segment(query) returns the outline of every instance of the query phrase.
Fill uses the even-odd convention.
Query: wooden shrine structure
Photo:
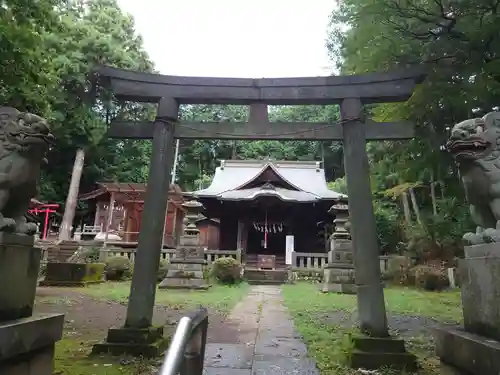
[[[210,218],[218,219],[220,223],[219,250],[241,249],[242,260],[248,266],[255,266],[255,261],[259,255],[273,255],[278,262],[277,268],[285,267],[286,236],[293,237],[294,251],[308,253],[325,253],[327,249],[325,227],[331,220],[328,210],[334,203],[347,201],[347,196],[335,192],[328,189],[322,162],[312,161],[231,160],[221,161],[209,188],[183,194],[201,202],[205,208],[204,215]]]
[[[110,348],[121,344],[117,337],[128,337],[139,329],[151,327],[156,293],[156,277],[163,238],[163,219],[167,204],[166,192],[170,183],[175,149],[175,138],[205,139],[282,140],[338,140],[343,142],[344,160],[349,201],[349,212],[354,253],[355,276],[360,330],[372,338],[376,337],[387,350],[380,353],[359,351],[350,359],[353,363],[361,358],[371,359],[376,355],[379,366],[394,365],[394,339],[389,338],[385,303],[379,263],[379,251],[369,174],[369,166],[366,145],[366,140],[398,140],[412,138],[414,133],[411,122],[378,123],[368,118],[364,106],[376,103],[403,102],[410,98],[416,86],[425,79],[425,70],[421,67],[405,68],[391,72],[344,76],[297,78],[265,78],[259,79],[169,76],[100,66],[94,70],[90,78],[96,84],[106,87],[118,100],[158,104],[155,121],[132,121],[112,120],[108,133],[110,137],[132,139],[152,139],[152,152],[144,210],[125,325],[121,328],[123,335],[109,334],[107,343]],[[340,105],[340,121],[335,123],[309,123],[269,122],[267,105],[319,105]],[[227,104],[250,105],[248,122],[195,123],[178,120],[180,104]],[[398,366],[402,365],[402,359],[409,362],[415,361],[414,356],[398,353]],[[157,348],[160,354],[163,350],[152,338],[147,348]],[[358,347],[367,348],[374,347],[363,343]],[[139,355],[138,348],[133,347],[134,353]]]
[[[96,184],[98,188],[90,192],[79,195],[79,201],[91,201],[95,211],[93,224],[89,226],[84,226],[81,236],[94,236],[99,233],[104,233],[106,243],[134,248],[137,244],[142,221],[142,215],[144,208],[144,197],[146,189],[146,184],[138,183],[122,183],[100,182]],[[183,200],[181,188],[172,183],[169,190],[169,201],[168,210],[165,222],[163,243],[163,247],[174,248],[182,231],[183,210],[182,205]],[[121,238],[120,240],[109,238],[109,234],[114,234]]]

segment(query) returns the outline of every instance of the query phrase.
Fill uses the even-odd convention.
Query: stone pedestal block
[[[461,283],[461,291],[465,331],[500,341],[500,243],[490,243],[488,244],[474,245],[465,247],[465,259],[461,260],[459,266],[459,271]]]
[[[498,375],[500,372],[500,342],[475,334],[466,332],[462,327],[439,327],[432,330],[436,345],[436,353],[443,363],[449,365],[463,373],[474,375]]]
[[[104,281],[104,275],[105,263],[47,263],[46,275],[44,280],[40,282],[40,286],[64,286],[73,287],[86,286],[87,284],[100,283]]]
[[[354,270],[352,265],[346,264],[329,264],[324,267],[323,284],[321,288],[322,292],[332,292],[348,294],[356,294],[356,287],[354,283]]]
[[[200,246],[199,231],[195,224],[197,219],[201,218],[200,213],[203,206],[198,202],[194,201],[190,201],[183,204],[187,212],[184,221],[184,227],[183,234],[180,238],[180,243],[177,249],[174,257],[170,262],[166,277],[159,285],[159,289],[208,289],[210,286],[204,278],[203,273],[203,268],[207,263],[205,259],[203,246]]]
[[[0,374],[17,375],[53,375],[53,366],[54,344],[62,338],[64,319],[64,314],[42,314],[24,318],[0,323]]]
[[[337,239],[333,241],[333,248],[329,253],[329,263],[324,267],[323,284],[321,288],[322,292],[333,292],[349,294],[355,294],[356,292],[354,267],[353,263],[352,244],[350,240],[346,239]]]
[[[106,353],[114,355],[118,355],[127,354],[135,356],[140,356],[148,358],[152,358],[160,356],[169,346],[171,339],[171,332],[166,330],[162,325],[158,327],[151,327],[142,329],[126,327],[120,328],[113,328],[109,329],[106,341],[102,343],[94,344],[92,351],[93,354],[99,354]]]
[[[464,323],[464,327],[440,327],[433,330],[436,346],[436,353],[443,362],[456,368],[461,371],[476,375],[499,375],[500,369],[500,243],[495,243],[465,246],[465,259],[461,260],[459,266]]]
[[[198,245],[198,235],[183,235],[181,238],[181,245],[176,251],[175,256],[170,262],[166,277],[159,285],[159,289],[208,289],[210,286],[204,278],[203,272],[203,268],[207,263],[204,257],[204,249]]]
[[[328,263],[323,270],[323,284],[321,288],[322,292],[334,292],[348,294],[356,294],[355,277],[353,258],[352,243],[349,231],[349,215],[347,202],[339,201],[330,208],[329,213],[334,214],[335,218],[334,222],[335,228],[334,232],[331,237],[330,248],[328,255]]]
[[[0,232],[0,284],[2,288],[0,292],[0,321],[10,320],[27,317],[32,315],[40,265],[41,249],[34,247],[34,236],[11,234]]]
[[[406,351],[405,345],[403,340],[391,338],[361,337],[357,337],[353,339],[354,347],[350,359],[350,366],[353,368],[362,368],[370,370],[374,370],[386,367],[394,369],[412,372],[416,370],[418,366],[416,356]]]
[[[49,262],[64,262],[68,260],[79,248],[79,242],[70,240],[65,240],[57,243],[54,247],[50,248],[48,258]]]
[[[204,278],[203,271],[203,266],[207,264],[205,260],[186,260],[188,259],[181,260],[173,259],[170,263],[166,278],[159,284],[159,289],[208,289],[210,286]]]

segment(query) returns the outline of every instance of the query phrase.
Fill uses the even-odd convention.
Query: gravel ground
[[[65,334],[74,335],[91,340],[101,340],[105,338],[109,327],[121,327],[125,320],[127,305],[118,302],[96,299],[72,289],[62,288],[48,288],[38,287],[35,308],[35,312],[46,313],[65,313]],[[235,333],[222,326],[225,317],[216,311],[210,311],[208,340],[219,342],[226,337],[231,338]],[[167,306],[157,305],[154,312],[153,324],[160,324],[175,325],[180,318],[186,311],[171,309]]]

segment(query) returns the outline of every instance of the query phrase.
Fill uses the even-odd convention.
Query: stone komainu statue
[[[490,112],[482,118],[469,119],[457,124],[452,128],[450,137],[445,147],[451,153],[458,164],[462,182],[464,186],[466,197],[470,206],[470,212],[473,220],[477,227],[476,233],[466,233],[463,238],[467,244],[476,244],[488,242],[500,242],[500,112]]]
[[[6,107],[0,107],[0,231],[31,235],[36,233],[37,228],[35,224],[26,222],[25,215],[29,207],[30,200],[37,194],[37,186],[42,162],[46,162],[45,157],[49,145],[53,143],[54,138],[46,121],[40,117],[33,114],[20,112],[14,108]]]

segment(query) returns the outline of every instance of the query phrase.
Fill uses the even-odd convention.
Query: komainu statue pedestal
[[[321,291],[326,293],[330,292],[334,292],[346,294],[356,294],[352,247],[352,243],[349,232],[346,227],[348,222],[348,204],[339,203],[332,206],[329,212],[336,215],[334,222],[335,226],[335,230],[332,235],[330,251],[328,255],[328,264],[324,266],[323,285],[322,283]]]
[[[54,344],[62,338],[64,319],[64,314],[33,314],[33,310],[41,255],[41,249],[34,247],[34,236],[0,232],[0,285],[4,286],[0,291],[0,374],[27,375],[53,375]]]
[[[2,162],[0,166],[2,181],[0,188],[0,335],[0,374],[17,375],[53,375],[54,344],[62,338],[64,314],[33,314],[33,309],[37,285],[41,254],[41,249],[34,246],[34,236],[38,227],[33,223],[28,223],[24,215],[28,210],[30,201],[37,189],[40,169],[49,146],[54,141],[54,137],[50,132],[50,127],[44,119],[34,114],[21,112],[9,107],[0,107],[0,128],[2,147]]]
[[[500,173],[499,169],[500,131],[500,112],[493,111],[480,118],[468,119],[457,124],[451,130],[451,134],[445,148],[456,161],[469,205],[472,219],[477,227],[475,233],[466,233],[463,237],[465,258],[459,262],[459,272],[464,323],[463,327],[441,327],[434,330],[437,354],[445,364],[451,365],[464,372],[474,375],[500,375],[500,208],[498,204]]]
[[[465,259],[461,260],[459,266],[464,323],[463,327],[439,327],[434,330],[437,354],[443,362],[457,368],[462,371],[475,375],[499,375],[500,369],[500,242],[465,246]]]
[[[204,249],[200,246],[199,235],[199,231],[195,223],[198,218],[203,207],[199,202],[194,201],[190,201],[183,204],[187,212],[184,222],[184,232],[180,239],[180,243],[173,258],[170,262],[166,277],[159,285],[159,289],[187,289],[204,290],[209,288],[210,286],[204,276],[203,267],[207,265],[204,255]]]

